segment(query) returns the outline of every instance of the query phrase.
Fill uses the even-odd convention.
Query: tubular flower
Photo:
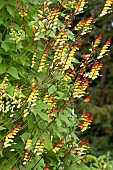
[[[102,34],[100,34],[96,39],[93,44],[92,46],[93,47],[89,49],[92,53],[94,49],[99,45],[102,38]]]
[[[52,150],[54,153],[58,152],[64,143],[65,140],[63,139],[62,138],[59,142]]]
[[[100,17],[101,17],[107,14],[107,13],[111,13],[112,11],[113,0],[106,0],[106,1],[102,10],[99,16]]]
[[[28,137],[25,144],[25,150],[26,150],[31,147],[32,141],[29,136]]]
[[[85,97],[84,102],[89,102],[91,98],[91,95],[89,95]]]
[[[84,138],[82,138],[81,143],[82,145],[86,145],[90,143],[89,142],[87,139],[85,143]]]
[[[72,153],[76,151],[76,146],[73,146],[70,150],[71,154]]]
[[[45,49],[44,51],[41,58],[39,66],[37,71],[40,72],[42,71],[45,66],[45,64],[47,54]]]
[[[88,78],[93,80],[99,76],[99,71],[102,67],[103,63],[102,65],[102,62],[98,63],[100,62],[96,62],[92,67],[92,68],[88,76]]]
[[[75,82],[74,86],[74,90],[73,94],[74,98],[79,98],[83,96],[84,96],[85,92],[86,89],[89,83],[88,79],[86,78],[80,79],[82,78],[78,77]]]
[[[30,94],[29,97],[28,96],[26,103],[29,105],[24,109],[23,114],[23,116],[26,117],[29,113],[29,108],[33,107],[37,104],[36,103],[38,96],[38,84],[35,84],[35,85]]]
[[[85,54],[87,55],[82,55],[82,58],[87,61],[88,61],[91,56],[90,54]]]
[[[41,142],[40,139],[39,137],[36,142],[34,152],[33,150],[34,154],[41,155],[43,153],[44,147],[44,141]]]
[[[10,130],[8,134],[7,134],[5,138],[4,145],[3,147],[6,148],[9,146],[10,146],[12,145],[10,144],[14,142],[13,138],[14,140],[14,135],[15,137],[21,128],[22,126],[22,124],[20,124]]]
[[[89,113],[85,110],[82,115],[79,119],[81,121],[78,126],[81,130],[82,132],[86,130],[91,122],[92,122],[93,118],[90,114],[91,113]]]
[[[43,170],[49,170],[49,164],[47,164],[44,168]]]
[[[103,56],[108,50],[109,45],[110,47],[110,40],[111,42],[110,37],[106,42],[102,48],[98,57],[96,58],[98,59],[103,58]]]

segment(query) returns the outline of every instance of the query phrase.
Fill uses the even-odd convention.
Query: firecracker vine
[[[77,163],[82,164],[88,151],[89,145],[89,140],[81,137],[84,131],[88,129],[94,117],[89,112],[85,110],[81,116],[77,115],[76,108],[80,102],[80,100],[84,102],[89,102],[91,97],[87,90],[93,80],[101,76],[100,71],[103,65],[101,59],[108,53],[110,44],[110,38],[106,41],[99,52],[96,48],[101,44],[102,36],[101,32],[89,47],[89,53],[83,54],[81,48],[85,48],[84,41],[84,35],[88,34],[92,31],[94,23],[101,17],[112,11],[113,0],[107,0],[98,18],[91,16],[87,18],[83,18],[71,29],[73,21],[77,18],[74,17],[82,13],[83,13],[88,1],[82,0],[58,0],[54,1],[46,0],[40,3],[36,1],[32,2],[29,1],[17,0],[14,7],[13,5],[14,11],[11,16],[11,7],[7,7],[11,17],[8,19],[9,23],[5,28],[6,36],[2,36],[4,41],[7,45],[2,47],[5,51],[4,53],[3,64],[0,70],[1,77],[0,86],[0,107],[1,115],[0,119],[1,141],[1,170],[7,169],[18,170],[16,169],[41,170],[64,169],[69,168],[71,169],[72,164],[76,166]],[[79,52],[80,57],[76,57]],[[11,45],[11,49],[7,47]],[[76,36],[73,31],[76,31]]]

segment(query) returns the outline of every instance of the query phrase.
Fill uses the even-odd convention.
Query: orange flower
[[[84,102],[89,102],[91,98],[91,95],[89,95],[85,97]]]

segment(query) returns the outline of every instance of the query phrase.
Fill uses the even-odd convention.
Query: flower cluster
[[[26,150],[31,147],[32,141],[28,135],[25,145],[25,150]]]
[[[54,70],[58,69],[58,66],[60,66],[61,67],[63,63],[65,60],[65,56],[68,49],[68,45],[69,45],[66,41],[66,43],[62,45],[58,44],[55,52],[54,57],[53,63],[57,63],[56,64],[54,68]],[[52,68],[52,67],[51,66],[51,68]],[[62,68],[59,68],[60,69]]]
[[[86,19],[83,19],[80,21],[79,22],[74,28],[74,30],[80,31],[80,35],[84,35],[85,34],[88,32],[90,32],[91,28],[91,24],[93,21],[93,17],[92,16]]]
[[[38,84],[35,84],[35,85],[27,99],[26,102],[28,105],[24,110],[23,112],[23,116],[26,117],[29,113],[30,112],[29,109],[30,108],[35,106],[36,104],[36,103],[38,96]],[[33,82],[33,84],[34,84],[34,83]]]
[[[54,153],[58,152],[64,143],[65,140],[63,139],[62,138],[52,150]]]
[[[12,22],[12,24],[11,33],[9,33],[13,36],[13,40],[17,43],[22,39],[22,35],[21,37],[23,30],[21,29],[25,26],[24,23],[22,23],[18,31],[16,32],[14,28],[14,22]]]
[[[58,112],[58,107],[56,107],[56,102],[58,101],[54,98],[54,94],[49,95],[48,92],[46,92],[44,97],[43,102],[46,103],[52,107],[50,108],[49,108],[47,112],[48,116],[55,117],[55,116],[54,112]]]
[[[11,146],[11,143],[15,142],[14,141],[14,135],[15,137],[21,128],[22,126],[22,124],[20,124],[10,130],[6,136],[5,139],[3,146],[4,145],[3,147],[6,148],[9,146]]]
[[[76,51],[79,50],[79,49],[76,44],[77,43],[74,43],[71,48],[68,54],[68,55],[65,60],[63,64],[63,70],[67,70],[71,65],[71,62],[75,61],[74,60],[74,58],[73,57]]]
[[[35,48],[32,58],[31,68],[33,68],[35,63],[37,62],[35,62],[36,54],[36,50]]]
[[[28,14],[27,15],[28,12],[26,8],[22,9],[18,4],[17,8],[21,17],[23,18],[27,16]]]
[[[59,14],[59,9],[58,7],[54,8],[49,8],[49,5],[53,2],[45,2],[42,4],[43,10],[38,10],[38,16],[40,20],[40,24],[39,22],[38,26],[35,26],[36,29],[35,36],[34,40],[38,40],[39,38],[40,33],[43,33],[44,35],[44,31],[46,35],[46,32],[48,37],[54,29],[56,29],[57,22]]]
[[[30,161],[31,156],[30,152],[30,148],[32,145],[32,139],[31,141],[30,136],[28,136],[26,141],[25,144],[25,148],[24,146],[25,151],[23,159],[23,165],[26,165],[28,161]]]
[[[74,2],[73,6],[75,10],[75,14],[79,14],[79,13],[83,12],[84,7],[86,3],[86,1],[84,0],[81,0],[77,1],[76,5]]]
[[[113,0],[106,0],[106,1],[102,10],[99,16],[100,17],[101,17],[107,14],[107,13],[111,13],[112,11]]]
[[[86,78],[82,78],[81,80],[81,77],[78,77],[75,82],[74,85],[73,97],[75,98],[79,98],[83,96],[84,96],[85,92],[86,89],[89,83],[88,79]]]
[[[48,22],[47,28],[53,29],[52,30],[56,28],[56,26],[59,14],[59,8],[57,7],[55,8],[53,8],[49,9],[49,13],[47,18]]]
[[[93,80],[99,76],[99,71],[102,67],[103,63],[102,65],[102,62],[95,62],[95,63],[92,67],[90,72],[88,76],[88,78]]]
[[[8,85],[8,80],[9,82],[8,77],[8,73],[6,73],[4,78],[1,84],[0,85],[0,111],[4,112],[4,106],[5,102],[4,104],[4,98],[7,96],[6,89]]]
[[[78,143],[80,144],[75,144],[74,140],[71,140],[69,143],[71,144],[67,147],[69,147],[69,151],[64,154],[66,155],[71,154],[69,153],[76,154],[77,155],[77,159],[80,160],[82,160],[84,158],[84,154],[85,156],[87,149],[88,151],[89,146],[86,146],[90,143],[89,142],[88,140],[85,141],[83,137],[80,142]]]
[[[76,72],[76,68],[73,69],[75,70],[71,70],[70,67],[67,71],[66,69],[66,72],[63,78],[63,80],[68,81],[66,80],[71,80],[71,78],[73,78]]]
[[[93,47],[89,49],[89,51],[93,52],[93,51],[99,44],[102,38],[102,34],[98,35],[98,36],[94,42],[92,46]]]
[[[72,19],[73,17],[70,15],[66,15],[63,21],[63,24],[68,27],[71,27]]]
[[[87,150],[89,147],[90,146],[86,146],[90,143],[89,142],[87,139],[85,142],[83,137],[80,143],[81,146],[77,148],[76,147],[77,154],[79,159],[83,159],[84,158],[80,156],[82,155],[85,155]]]
[[[63,45],[64,44],[65,44],[67,40],[67,36],[68,30],[63,30],[62,27],[61,27],[57,36],[56,37],[56,43],[55,41],[54,46],[58,45],[62,47]]]
[[[36,142],[35,147],[33,152],[35,153],[33,154],[40,155],[41,155],[44,149],[44,141],[41,141],[39,137]]]
[[[98,59],[103,58],[103,56],[108,50],[109,45],[110,47],[110,40],[111,42],[110,38],[109,38],[104,45],[101,50],[97,58]]]
[[[38,69],[37,71],[40,72],[44,69],[42,68],[45,68],[45,63],[47,54],[45,49],[41,57],[41,58]]]
[[[22,161],[23,165],[26,165],[29,160],[30,162],[31,155],[30,154],[30,150],[27,149],[25,152],[23,159],[23,163]]]
[[[93,116],[89,115],[91,114],[89,113],[85,110],[82,115],[79,119],[81,121],[78,126],[81,130],[83,132],[87,129],[89,125],[92,121],[93,120]]]
[[[86,1],[84,0],[78,0],[77,2],[74,0],[71,1],[71,2],[68,0],[63,0],[61,5],[66,8],[69,7],[70,7],[70,4],[72,9],[74,9],[74,14],[76,15],[82,12],[83,12],[84,7],[86,3]]]

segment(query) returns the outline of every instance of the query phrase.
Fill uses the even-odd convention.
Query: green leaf
[[[23,141],[26,141],[27,137],[32,135],[28,132],[26,132],[20,136]]]
[[[2,61],[2,57],[0,55],[0,64]]]
[[[41,112],[43,111],[41,110],[47,110],[47,109],[52,107],[47,104],[39,100],[38,102],[37,100],[37,105],[35,106],[36,107],[30,110],[36,115],[34,116],[39,115],[43,120],[47,120],[48,122],[49,118],[47,114],[46,111]]]
[[[61,80],[61,79],[64,75],[61,73],[57,73],[55,76],[56,81],[57,80]]]
[[[1,45],[2,48],[7,52],[9,50],[9,46],[7,42],[3,41]]]
[[[69,167],[65,167],[65,170],[90,170],[86,165],[81,163],[82,164],[74,164],[74,165]]]
[[[10,6],[6,6],[7,10],[12,17],[14,12]]]
[[[59,96],[61,100],[64,96],[64,93],[63,93],[59,91],[56,92]]]
[[[48,133],[44,132],[43,137],[45,142],[44,145],[47,150],[51,150],[53,148],[52,143],[50,137],[50,135]]]
[[[59,118],[64,121],[69,125],[70,125],[70,123],[67,117],[61,114],[60,113]]]
[[[14,77],[14,78],[19,79],[18,72],[16,68],[12,66],[8,69],[8,73]]]
[[[76,63],[81,63],[75,58],[73,58],[73,62]]]
[[[42,112],[37,110],[38,109],[34,109],[32,110],[36,117],[36,115],[39,115],[43,120],[47,120],[48,122],[49,118],[46,112]]]
[[[54,91],[55,93],[57,89],[55,85],[52,85],[48,90],[49,95],[54,93]]]
[[[2,33],[0,33],[0,42],[2,39]]]
[[[54,32],[52,30],[49,35],[50,37],[55,38],[56,38],[56,36]]]
[[[2,74],[6,72],[6,66],[2,64],[0,64],[0,74]]]
[[[3,1],[1,2],[0,3],[0,9],[2,9],[5,4]]]
[[[73,42],[75,38],[75,36],[72,32],[68,30],[68,38],[72,40]]]
[[[5,127],[0,126],[0,131],[6,129]]]
[[[44,33],[40,33],[38,36],[38,38],[44,38]]]
[[[44,109],[45,110],[49,108],[51,108],[51,106],[47,104],[40,100],[38,100],[37,103],[38,104],[34,107],[38,110],[36,111],[40,111]]]

